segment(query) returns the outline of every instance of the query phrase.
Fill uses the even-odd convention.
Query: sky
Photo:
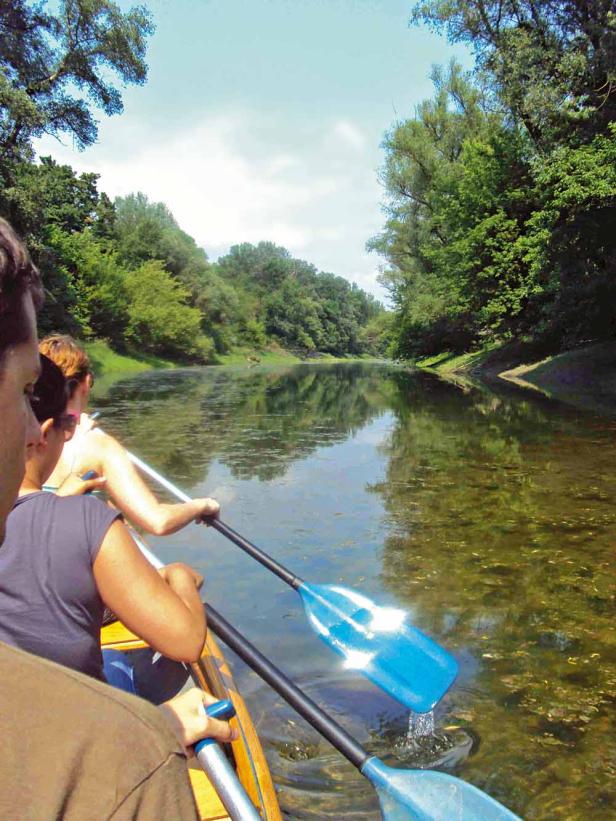
[[[180,226],[204,248],[212,262],[240,242],[272,241],[322,270],[343,276],[383,300],[386,295],[376,278],[385,260],[365,250],[365,242],[383,228],[383,191],[378,178],[384,159],[381,140],[394,122],[412,116],[416,105],[431,94],[430,67],[455,57],[470,68],[469,53],[425,29],[408,25],[413,2],[406,0],[145,0],[157,26],[148,48],[149,75],[145,86],[129,86],[123,91],[124,113],[110,118],[100,113],[98,143],[79,153],[68,139],[43,138],[35,145],[40,154],[100,175],[99,188],[113,198],[141,190],[152,201],[167,204]],[[124,10],[135,4],[118,0]]]

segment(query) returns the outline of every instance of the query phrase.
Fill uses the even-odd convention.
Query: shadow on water
[[[380,365],[345,364],[245,371],[215,369],[163,372],[137,377],[115,386],[97,403],[107,427],[175,482],[196,494],[216,486],[229,493],[228,521],[309,581],[341,581],[385,602],[408,608],[416,624],[458,655],[461,677],[439,706],[435,737],[407,742],[408,717],[372,687],[343,671],[305,626],[297,601],[263,570],[210,535],[206,554],[197,527],[164,541],[163,550],[195,563],[206,575],[208,596],[248,637],[328,707],[365,744],[388,762],[443,768],[479,786],[528,819],[606,819],[616,817],[616,666],[614,556],[616,541],[616,451],[613,422],[517,392],[457,387],[431,376]],[[281,791],[282,806],[289,818],[378,818],[373,789],[322,741],[238,664],[239,684],[246,690]]]

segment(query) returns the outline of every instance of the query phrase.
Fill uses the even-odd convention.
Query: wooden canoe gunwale
[[[231,698],[237,714],[230,722],[240,731],[238,740],[229,745],[239,779],[265,821],[281,821],[281,815],[273,783],[263,750],[244,700],[239,693],[221,650],[214,638],[208,634],[201,658],[191,666],[193,681],[217,698]],[[224,821],[228,816],[218,797],[195,759],[189,761],[189,775],[202,821]],[[119,621],[104,627],[101,632],[101,646],[126,651],[139,649],[148,645],[129,631]]]

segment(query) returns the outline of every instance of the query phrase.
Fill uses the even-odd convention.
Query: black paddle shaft
[[[297,589],[303,584],[303,580],[294,574],[255,545],[244,538],[229,526],[223,522],[216,518],[211,519],[207,518],[207,523],[229,539],[285,582],[295,589]]]
[[[354,738],[327,714],[230,624],[213,607],[205,604],[208,626],[223,641],[252,669],[320,733],[360,771],[368,759],[372,757]]]

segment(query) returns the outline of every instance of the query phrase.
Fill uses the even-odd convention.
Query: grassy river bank
[[[507,345],[489,347],[477,352],[460,355],[442,354],[415,362],[418,367],[436,372],[448,378],[485,382],[505,381],[523,388],[539,391],[550,398],[606,415],[616,415],[616,343],[605,343],[586,346],[550,356],[542,356],[540,351],[530,345],[514,343]]]
[[[181,363],[152,355],[133,352],[121,354],[113,350],[105,340],[92,340],[83,344],[91,360],[96,377],[103,379],[112,378],[122,375],[128,375],[150,370],[184,367],[186,363]],[[275,344],[271,344],[267,348],[258,350],[246,347],[238,347],[226,354],[218,355],[212,365],[252,366],[257,365],[289,365],[307,361],[332,362],[357,360],[366,361],[373,361],[375,357],[336,357],[330,354],[318,354],[307,357],[301,357]]]

